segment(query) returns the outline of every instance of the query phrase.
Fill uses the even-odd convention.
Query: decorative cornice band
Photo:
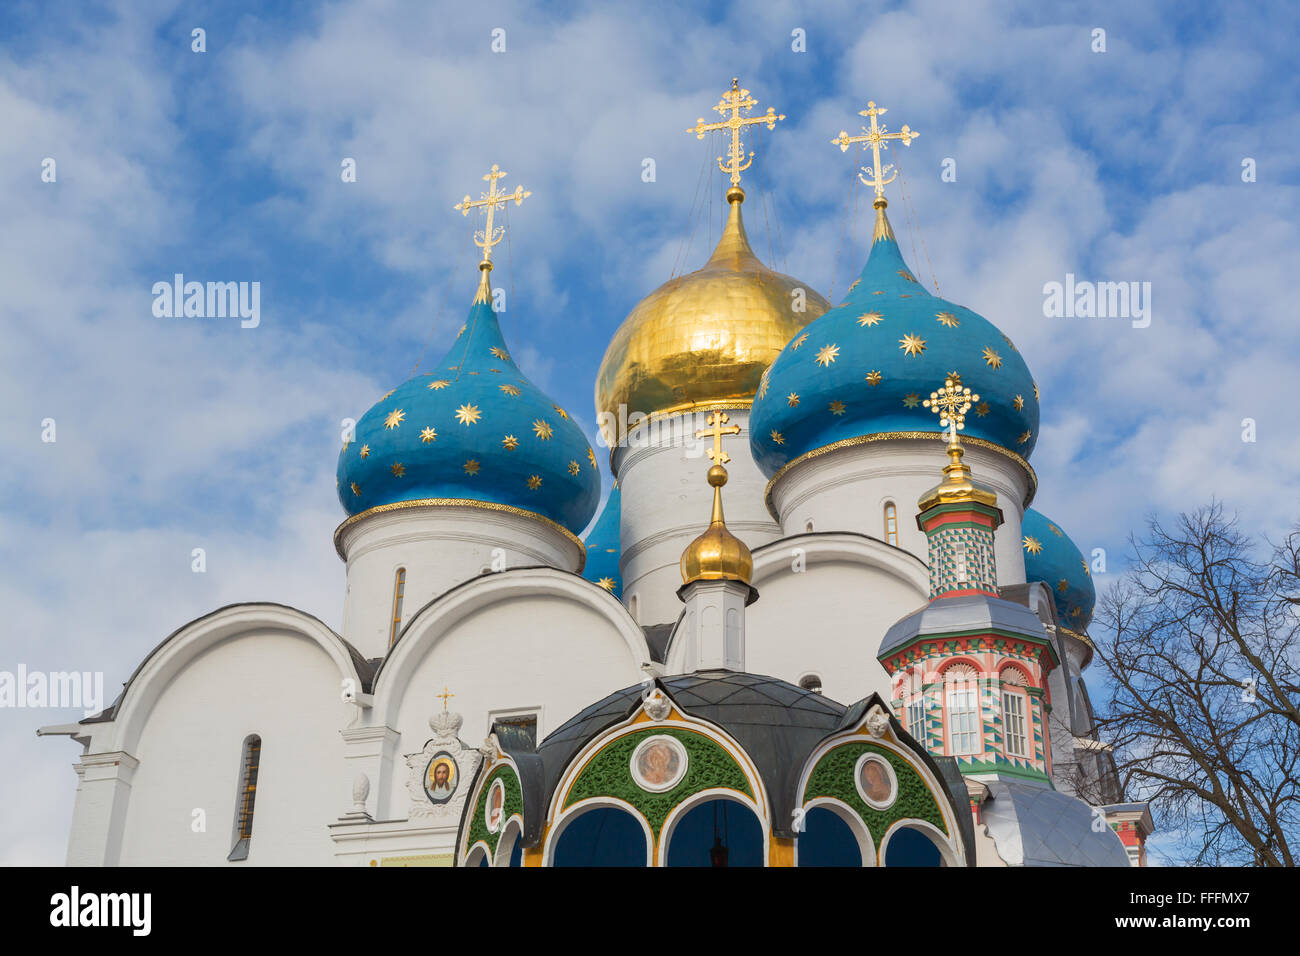
[[[557,532],[578,548],[581,557],[577,570],[580,574],[585,565],[586,555],[585,545],[575,534],[553,520],[534,512],[499,503],[455,498],[432,498],[397,502],[373,507],[350,517],[340,524],[334,534],[335,547],[340,558],[346,561],[346,556],[341,547],[342,534],[350,527],[366,518],[380,514],[426,507],[467,507],[509,514],[534,520]]]
[[[764,498],[766,509],[776,520],[780,518],[772,503],[772,495],[775,484],[791,469],[800,464],[844,448],[888,440],[917,439],[947,441],[947,434],[936,432],[902,431],[873,433],[842,440],[810,451],[787,463],[773,476],[766,486]],[[1022,468],[1027,476],[1029,486],[1022,505],[1027,508],[1035,496],[1038,484],[1036,474],[1025,458],[993,442],[965,435],[960,441],[965,445],[987,449],[1007,457]]]

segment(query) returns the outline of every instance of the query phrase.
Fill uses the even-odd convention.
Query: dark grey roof
[[[878,656],[882,657],[908,644],[918,636],[928,634],[988,631],[1029,636],[1046,641],[1047,634],[1039,618],[1025,605],[985,595],[965,595],[937,599],[902,619],[890,627],[881,643]]]
[[[653,662],[661,663],[665,662],[670,639],[672,634],[676,627],[676,622],[653,625],[647,625],[642,627],[650,653]]]
[[[990,796],[982,805],[982,817],[1001,857],[1010,865],[1039,866],[1129,866],[1128,855],[1120,839],[1104,820],[1094,828],[1094,821],[1099,819],[1093,808],[1077,798],[1043,786],[1016,782],[990,781]]]

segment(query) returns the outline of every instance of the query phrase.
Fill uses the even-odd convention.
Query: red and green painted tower
[[[993,537],[1003,518],[994,491],[973,481],[957,436],[967,410],[980,399],[952,377],[924,403],[941,415],[941,424],[949,428],[948,463],[943,469],[943,480],[919,499],[917,520],[929,543],[930,603],[889,628],[877,656],[893,680],[892,706],[909,733],[934,754],[953,756],[964,775],[978,780],[1011,779],[1050,785],[1051,760],[1047,715],[1050,710],[1047,673],[1060,662],[1051,640],[1038,617],[1026,606],[999,597]]]

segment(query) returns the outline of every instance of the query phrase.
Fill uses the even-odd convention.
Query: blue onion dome
[[[416,376],[384,396],[357,423],[354,439],[343,446],[337,469],[339,498],[349,515],[396,503],[466,504],[519,509],[555,522],[576,534],[587,526],[599,502],[601,482],[595,454],[580,428],[520,371],[507,349],[496,316],[481,291],[453,345],[432,373]]]
[[[587,561],[582,573],[584,578],[607,590],[616,597],[621,598],[621,576],[619,568],[621,553],[621,493],[616,481],[595,524],[584,539],[587,555]]]
[[[1039,421],[1038,389],[1014,344],[987,319],[964,307],[930,294],[917,280],[903,258],[881,202],[878,209],[869,259],[842,302],[814,321],[788,343],[762,378],[750,421],[752,454],[768,477],[801,456],[842,443],[887,437],[916,437],[918,433],[941,434],[939,418],[922,403],[950,375],[981,397],[965,418],[964,438],[968,444],[990,443],[1026,462],[1036,444]]]
[[[1071,631],[1085,633],[1092,617],[1096,600],[1096,592],[1087,562],[1080,550],[1061,528],[1035,509],[1029,507],[1024,514],[1022,524],[1022,545],[1026,568],[1026,581],[1042,581],[1052,589],[1058,622]]]

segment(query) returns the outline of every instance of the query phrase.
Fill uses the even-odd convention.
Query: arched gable
[[[312,644],[329,658],[339,675],[341,700],[346,693],[356,695],[369,691],[370,667],[346,641],[317,618],[290,606],[268,603],[250,603],[226,606],[184,625],[156,647],[129,678],[119,699],[112,708],[112,743],[103,750],[133,752],[156,701],[182,670],[222,643],[252,632],[276,632],[299,637]]]

